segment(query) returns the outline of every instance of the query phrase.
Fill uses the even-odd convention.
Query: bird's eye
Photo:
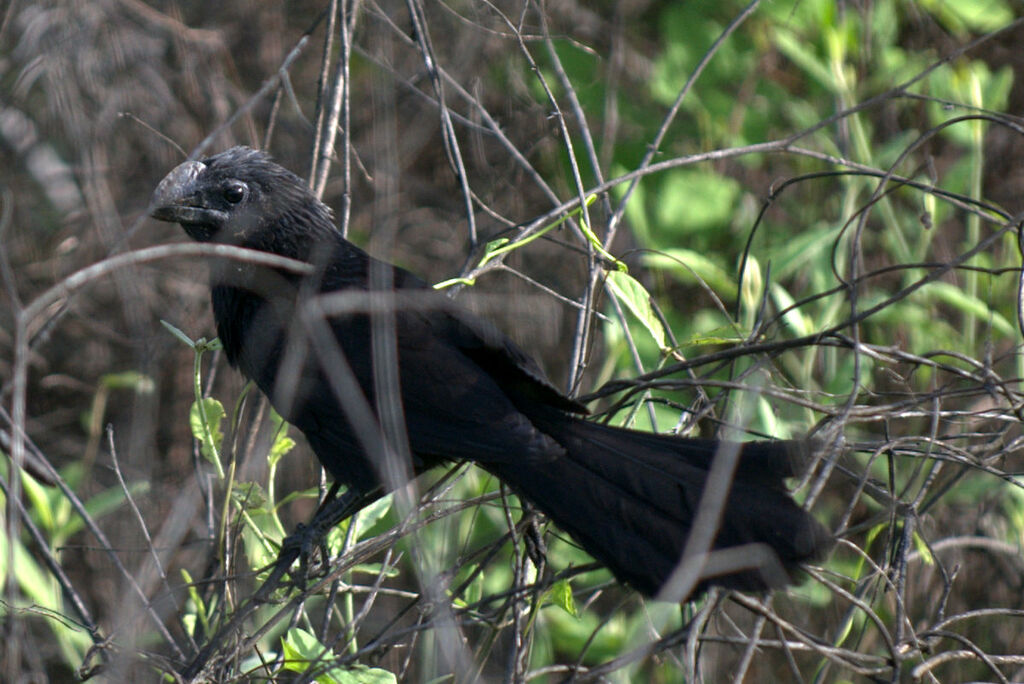
[[[244,199],[246,191],[246,187],[243,183],[237,182],[226,185],[223,191],[223,196],[229,203],[236,204],[240,202]]]

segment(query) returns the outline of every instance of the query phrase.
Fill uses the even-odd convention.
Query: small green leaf
[[[211,340],[206,340],[206,338],[199,338],[195,343],[195,349],[199,354],[209,351],[216,351],[223,348],[221,341],[216,337]]]
[[[295,440],[290,437],[285,433],[281,433],[277,438],[272,446],[267,460],[273,465],[282,457],[293,449],[296,444]]]
[[[271,468],[277,465],[281,458],[292,450],[297,442],[288,435],[288,425],[280,415],[275,411],[271,411],[271,419],[275,427],[275,434],[274,441],[270,449],[268,456],[268,462]]]
[[[305,499],[310,499],[316,501],[319,497],[319,491],[317,487],[313,487],[302,490],[297,490],[290,492],[282,498],[278,499],[275,505],[278,509],[296,500]]]
[[[623,271],[608,271],[606,284],[609,289],[633,314],[648,330],[661,350],[667,351],[666,335],[661,322],[656,316],[651,305],[650,295],[641,283]]]
[[[938,17],[944,27],[949,27],[957,34],[964,36],[971,31],[982,33],[995,31],[1008,25],[1014,19],[1012,9],[1004,3],[976,0],[961,0],[957,2],[944,2],[940,0],[924,0],[920,5],[926,11]]]
[[[26,471],[22,468],[21,472],[24,495],[32,504],[31,509],[34,513],[36,524],[48,532],[52,533],[57,525],[54,515],[54,506],[49,495],[53,490],[40,484]],[[3,461],[2,473],[4,477],[8,476],[7,462]]]
[[[912,537],[915,548],[920,555],[923,563],[929,566],[934,566],[935,562],[931,551],[920,535],[915,532]]]
[[[37,563],[30,552],[19,542],[14,545],[14,567],[17,568],[16,577],[17,583],[26,598],[38,605],[53,609],[58,607],[60,602],[57,586],[50,573]],[[6,547],[2,550],[7,551]]]
[[[365,537],[368,532],[391,510],[393,503],[393,496],[389,494],[379,499],[357,513],[358,526],[358,532],[356,541]],[[328,534],[327,543],[332,552],[339,552],[343,544],[348,529],[353,517],[341,524],[334,527]]]
[[[266,509],[268,500],[266,494],[258,482],[246,481],[244,482],[236,482],[231,491],[232,500],[241,508],[248,511],[262,511]]]
[[[197,619],[202,625],[204,630],[208,632],[210,628],[208,620],[207,609],[206,605],[191,576],[186,569],[181,569],[180,571],[186,586],[192,604],[191,611],[184,616],[185,619],[191,618],[189,628],[193,631],[189,632],[194,634],[194,626]]]
[[[151,393],[154,388],[154,382],[149,376],[135,371],[127,371],[118,373],[109,373],[102,376],[99,382],[104,386],[111,389],[133,389],[137,392],[142,393]]]
[[[770,284],[770,291],[779,309],[787,311],[783,316],[784,321],[796,335],[809,335],[813,329],[813,322],[807,319],[801,312],[799,308],[794,307],[795,301],[788,291],[780,285],[774,282]]]
[[[181,330],[166,320],[160,319],[161,324],[177,338],[188,346],[194,349],[196,343]]]
[[[282,640],[282,651],[285,657],[283,667],[288,670],[296,672],[305,672],[312,666],[331,658],[332,654],[309,632],[300,628],[293,628]],[[386,670],[359,665],[346,667],[336,667],[320,674],[313,680],[321,684],[395,684],[397,680],[394,674]]]
[[[735,335],[729,336],[707,335],[697,335],[684,341],[682,346],[727,345],[740,344],[744,338]]]
[[[555,582],[549,592],[549,596],[553,603],[575,618],[579,618],[580,615],[574,599],[570,583],[566,580],[560,580]]]
[[[189,423],[193,436],[200,441],[202,455],[212,462],[217,462],[219,452],[223,436],[220,426],[226,412],[220,401],[212,398],[205,398],[192,404],[189,415]]]
[[[288,632],[286,636],[282,638],[282,651],[284,655],[283,667],[287,670],[298,672],[305,672],[311,663],[323,654],[324,649],[312,634],[300,628],[294,628]]]
[[[395,684],[397,681],[395,674],[381,668],[373,668],[361,665],[354,665],[342,670],[332,670],[331,674],[334,676],[333,681],[339,684]]]
[[[741,192],[741,187],[736,180],[713,172],[695,169],[677,169],[667,173],[661,182],[653,212],[656,219],[656,234],[676,239],[684,237],[691,238],[697,234],[719,233],[732,220]]]
[[[826,62],[814,52],[813,46],[809,45],[797,35],[788,30],[777,28],[773,35],[775,45],[782,54],[804,71],[808,75],[830,92],[835,92],[838,86],[834,75]]]

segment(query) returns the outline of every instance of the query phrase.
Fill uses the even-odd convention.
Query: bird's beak
[[[214,226],[222,224],[227,221],[228,216],[226,212],[203,206],[202,197],[196,186],[196,180],[206,167],[202,162],[188,161],[174,168],[157,186],[150,203],[150,216],[158,220],[183,224]]]

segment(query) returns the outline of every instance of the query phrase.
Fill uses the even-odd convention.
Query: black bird
[[[210,158],[180,164],[161,181],[152,198],[151,216],[179,224],[195,240],[249,247],[307,263],[306,273],[224,259],[211,266],[212,307],[227,360],[260,387],[280,414],[302,431],[323,465],[363,505],[438,463],[470,460],[492,473],[541,510],[622,581],[649,595],[656,595],[679,565],[715,454],[738,444],[645,433],[587,422],[584,407],[558,392],[531,358],[490,323],[462,309],[409,272],[375,259],[342,237],[329,211],[298,177],[260,151],[237,146]],[[801,562],[820,558],[832,543],[828,531],[790,499],[782,480],[793,475],[802,448],[795,442],[763,441],[743,444],[712,546],[716,550],[742,548],[719,574],[702,577],[697,592],[712,584],[751,591],[783,583]],[[386,447],[379,435],[405,434]],[[752,567],[751,558],[768,558],[774,562]],[[308,316],[311,304],[328,313]]]

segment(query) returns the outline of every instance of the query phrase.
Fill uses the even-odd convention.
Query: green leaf
[[[271,465],[275,465],[281,458],[292,450],[296,444],[295,440],[288,436],[286,432],[279,433],[272,446],[268,455],[268,461]]]
[[[194,634],[194,627],[197,620],[203,626],[204,630],[208,632],[210,628],[208,620],[207,607],[205,602],[190,574],[184,567],[180,571],[186,586],[191,601],[191,605],[187,610],[189,611],[183,617],[191,623],[188,627],[190,629],[190,633]]]
[[[270,417],[275,428],[274,441],[267,456],[270,467],[274,468],[283,456],[290,452],[294,447],[296,443],[288,434],[288,424],[281,415],[271,408]]]
[[[920,535],[915,532],[912,537],[915,548],[920,555],[923,563],[929,566],[934,566],[935,562],[931,551]]]
[[[657,196],[650,199],[656,203],[657,228],[665,234],[675,236],[718,231],[729,224],[734,214],[741,190],[737,180],[711,172],[693,169],[679,169],[667,174],[660,186]]]
[[[251,481],[236,482],[231,491],[231,497],[234,502],[239,508],[249,511],[261,511],[265,510],[268,502],[267,495],[259,483]]]
[[[31,602],[43,607],[56,610],[61,607],[60,593],[54,580],[48,571],[38,564],[22,543],[18,542],[14,546],[14,567],[16,571],[15,575],[20,589]]]
[[[827,63],[813,51],[803,39],[788,30],[777,28],[774,33],[774,43],[781,53],[800,68],[809,76],[830,92],[835,92],[837,88],[834,76]]]
[[[281,640],[284,659],[283,665],[284,669],[296,672],[304,672],[309,668],[310,664],[322,656],[325,649],[311,633],[299,628],[293,628]]]
[[[193,436],[201,443],[201,454],[211,462],[217,462],[220,448],[223,438],[223,434],[220,427],[222,421],[225,416],[225,410],[220,401],[212,398],[205,398],[200,401],[193,402],[189,414],[189,423]]]
[[[991,0],[959,0],[952,2],[945,0],[921,0],[921,6],[926,11],[939,17],[942,23],[965,39],[968,32],[986,33],[1005,27],[1013,20],[1013,11],[1007,3]]]
[[[394,674],[381,668],[371,668],[367,666],[355,665],[340,671],[339,676],[332,680],[341,684],[395,684],[397,680]],[[338,673],[338,669],[331,672]]]
[[[358,536],[355,542],[365,537],[374,526],[378,522],[391,510],[393,503],[393,495],[388,494],[358,512]],[[329,531],[327,539],[328,548],[333,552],[339,552],[343,543],[352,518],[350,518],[342,524],[336,526]]]
[[[33,518],[37,525],[51,534],[58,527],[54,515],[55,506],[50,496],[54,489],[40,485],[25,469],[21,470],[23,494],[31,503],[31,509],[33,513]],[[5,459],[2,470],[4,477],[8,476],[8,464]]]
[[[386,515],[391,510],[393,503],[393,495],[388,494],[363,509],[359,513],[360,526],[366,529],[370,528]]]
[[[197,343],[203,351],[217,351],[222,349],[223,347],[222,343],[218,337],[216,337],[206,342],[205,338],[201,338]]]
[[[111,389],[133,389],[137,392],[142,393],[151,393],[154,388],[154,383],[151,377],[136,371],[124,371],[126,372],[104,374],[99,381],[104,386]]]
[[[289,493],[282,498],[278,498],[275,507],[278,509],[296,500],[305,499],[318,500],[320,494],[319,489],[315,487],[311,487],[303,490],[295,490]]]
[[[770,292],[780,311],[785,309],[786,313],[782,315],[784,323],[792,330],[794,334],[801,336],[810,334],[813,329],[813,322],[807,319],[801,312],[799,308],[792,308],[795,302],[793,298],[786,289],[777,283],[774,282],[770,284]]]
[[[1001,314],[993,310],[982,300],[971,295],[962,288],[950,283],[940,281],[929,284],[927,290],[928,294],[966,314],[985,322],[990,322],[994,330],[1008,337],[1015,337],[1017,333],[1016,328]]]
[[[242,516],[244,523],[241,534],[246,556],[251,569],[265,569],[272,564],[277,557],[284,534],[277,531],[275,522],[270,519],[270,514],[253,511]],[[266,576],[261,571],[261,576]]]
[[[620,300],[647,329],[662,351],[667,351],[666,334],[661,322],[655,315],[651,303],[650,295],[641,283],[625,272],[617,270],[608,272],[606,281],[606,285],[614,296]]]
[[[580,617],[574,598],[569,580],[559,580],[553,584],[548,593],[553,603],[561,608],[566,612],[576,618]]]
[[[742,342],[744,338],[736,335],[728,336],[702,334],[686,339],[681,346],[729,345],[738,344]]]
[[[309,632],[300,628],[293,628],[282,640],[282,650],[285,658],[283,666],[286,670],[297,672],[305,672],[311,667],[331,658],[332,654]],[[393,684],[397,682],[395,675],[387,670],[359,665],[345,667],[334,667],[316,677],[314,681],[320,684]]]
[[[195,349],[196,343],[181,330],[167,321],[161,319],[160,323],[178,339],[191,348]]]

